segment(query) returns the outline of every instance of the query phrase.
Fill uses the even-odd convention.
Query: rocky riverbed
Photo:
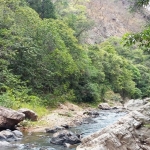
[[[23,138],[20,141],[12,142],[11,143],[19,147],[11,147],[11,149],[8,147],[4,147],[6,148],[2,150],[30,150],[28,149],[37,150],[68,150],[68,146],[70,150],[75,150],[75,149],[77,145],[73,145],[76,143],[82,142],[81,141],[82,137],[86,137],[86,136],[95,132],[99,130],[100,129],[104,128],[104,127],[113,123],[122,116],[126,115],[125,114],[124,112],[119,112],[115,110],[99,110],[97,113],[99,112],[99,116],[94,116],[92,113],[92,116],[83,119],[81,124],[81,121],[77,126],[73,126],[68,128],[67,125],[62,127],[63,126],[58,126],[54,128],[46,128],[46,130],[44,130],[48,133],[42,132],[27,132],[25,133]]]
[[[64,105],[60,104],[59,108],[52,113],[42,118],[41,121],[46,119],[49,124],[45,124],[47,125],[42,127],[36,128],[38,127],[28,129],[23,138],[16,138],[12,130],[5,130],[1,132],[9,132],[9,136],[11,140],[5,138],[5,140],[1,140],[1,142],[3,146],[3,150],[18,150],[20,149],[25,150],[29,149],[40,150],[44,148],[45,149],[61,150],[68,149],[63,147],[71,147],[72,150],[76,149],[72,147],[72,144],[78,144],[81,142],[81,138],[90,134],[108,125],[109,124],[113,123],[118,118],[124,114],[117,113],[120,111],[116,109],[112,109],[110,112],[111,107],[107,104],[103,104],[101,110],[100,109],[96,110],[90,108],[86,109],[83,109],[75,105],[68,103]],[[37,117],[33,112],[26,109],[21,109],[19,113],[23,111],[25,115],[24,118],[29,117],[29,114],[32,114],[33,117],[30,116],[32,118],[37,121]]]
[[[111,107],[105,103],[99,105],[99,109],[96,110],[89,108],[85,110],[75,105],[71,104],[63,105],[61,103],[59,108],[49,115],[41,119],[43,121],[46,119],[49,124],[45,126],[37,128],[31,128],[23,135],[20,131],[16,130],[4,130],[0,132],[0,138],[1,150],[27,150],[31,149],[36,150],[67,150],[69,146],[71,150],[75,150],[74,144],[78,144],[82,142],[77,148],[77,150],[150,150],[150,142],[149,138],[150,132],[146,125],[150,123],[150,112],[149,114],[150,107],[149,98],[144,100],[131,100],[125,104],[125,109],[121,109],[116,107]],[[24,115],[21,114],[24,118],[31,114],[33,115],[34,120],[37,120],[37,116],[31,111],[24,109]],[[5,112],[3,117],[7,117],[6,113]],[[20,116],[20,115],[20,111],[16,113]],[[9,112],[6,108],[6,112]],[[125,116],[126,112],[128,114]]]
[[[137,101],[130,101],[126,106],[127,110],[129,107],[131,111],[131,107],[128,106],[134,106],[134,110],[125,116],[121,118],[115,123],[97,132],[82,139],[82,144],[78,146],[76,150],[150,150],[150,129],[145,125],[150,124],[150,104],[149,99],[147,99],[139,102]]]

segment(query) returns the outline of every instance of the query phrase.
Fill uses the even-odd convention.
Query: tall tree
[[[45,18],[54,18],[54,19],[56,18],[54,5],[53,4],[51,1],[52,0],[26,0],[29,4],[29,6],[35,10],[40,16],[42,19]]]

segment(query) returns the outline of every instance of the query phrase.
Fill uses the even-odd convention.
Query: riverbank
[[[146,100],[130,100],[128,103],[127,108],[133,109],[133,112],[132,110],[125,116],[121,118],[116,122],[115,123],[108,126],[103,129],[96,132],[86,137],[81,140],[82,142],[77,148],[77,150],[100,150],[98,149],[105,150],[124,150],[128,149],[133,150],[150,150],[150,137],[149,139],[150,131],[149,127],[150,121],[150,114],[149,112],[150,108],[150,104],[149,99],[144,99]],[[134,106],[134,108],[132,107],[130,108],[129,106]]]
[[[94,110],[93,108],[85,106],[84,108],[68,102],[64,103],[66,104],[59,104],[58,108],[54,110],[51,111],[51,113],[41,118],[36,122],[35,122],[33,126],[32,125],[28,127],[29,126],[22,128],[27,132],[45,132],[45,128],[52,128],[57,126],[66,125],[66,124],[70,126],[71,127],[81,124],[83,119],[89,117],[86,113],[85,115],[84,112]]]

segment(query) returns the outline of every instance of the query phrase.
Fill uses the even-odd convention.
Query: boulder
[[[3,107],[0,106],[0,128],[3,129],[13,129],[15,128],[15,124],[16,125],[23,120],[24,120],[25,116],[23,113],[18,112],[14,110]]]
[[[18,139],[23,137],[22,131],[21,133],[19,130],[15,130],[11,132],[13,132],[13,133]]]
[[[100,103],[98,106],[99,109],[106,110],[110,110],[111,108],[108,103]]]
[[[19,145],[10,143],[11,142],[4,141],[0,141],[0,150],[13,150],[20,149]]]
[[[38,117],[36,113],[35,112],[31,110],[26,108],[21,108],[23,109],[19,109],[18,112],[25,114],[25,118],[30,120],[33,121],[37,121]]]
[[[59,132],[54,134],[53,137],[52,137],[50,142],[54,144],[60,145],[64,145],[65,143],[72,144],[70,145],[76,144],[81,142],[77,135],[76,135],[70,131],[64,130],[63,130]]]
[[[56,133],[58,131],[66,129],[63,127],[55,127],[53,128],[47,128],[45,129],[46,133]]]
[[[10,130],[4,130],[0,132],[0,135],[5,137],[6,141],[8,142],[17,141],[17,138],[14,133]]]
[[[12,147],[12,146],[9,142],[5,141],[0,141],[0,145],[2,149],[6,147]]]
[[[23,135],[20,131],[16,130],[12,131],[7,129],[8,130],[4,130],[0,132],[0,141],[5,141],[10,142],[20,140],[23,136]]]
[[[99,112],[95,111],[87,111],[82,114],[85,115],[85,114],[95,118],[96,117],[100,116],[99,115]]]
[[[0,141],[6,141],[6,139],[5,135],[3,135],[0,131]]]
[[[69,129],[70,127],[70,126],[66,124],[60,126],[64,127],[62,128]]]
[[[130,100],[124,104],[125,109],[130,110],[130,111],[133,110],[138,110],[139,108],[140,107],[146,104],[147,102],[145,100],[137,99],[132,99]]]
[[[125,116],[121,118],[115,123],[93,134],[86,137],[81,140],[82,144],[78,146],[76,150],[150,150],[150,139],[149,141],[150,135],[150,129],[149,129],[143,125],[146,123],[146,124],[150,124],[150,112],[149,114],[150,106],[150,102],[139,109],[131,112]]]

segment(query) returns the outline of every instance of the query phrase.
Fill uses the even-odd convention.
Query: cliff
[[[145,26],[146,22],[148,19],[150,14],[148,10],[144,9],[142,11],[131,13],[129,7],[130,9],[130,3],[124,0],[104,0],[106,1],[100,0],[90,0],[90,1],[87,5],[87,12],[88,16],[92,21],[93,19],[94,24],[93,28],[89,30],[86,34],[88,35],[88,38],[85,39],[85,42],[91,44],[98,43],[109,37],[114,36],[121,36],[126,33],[129,32],[136,32],[141,31],[144,26]]]

